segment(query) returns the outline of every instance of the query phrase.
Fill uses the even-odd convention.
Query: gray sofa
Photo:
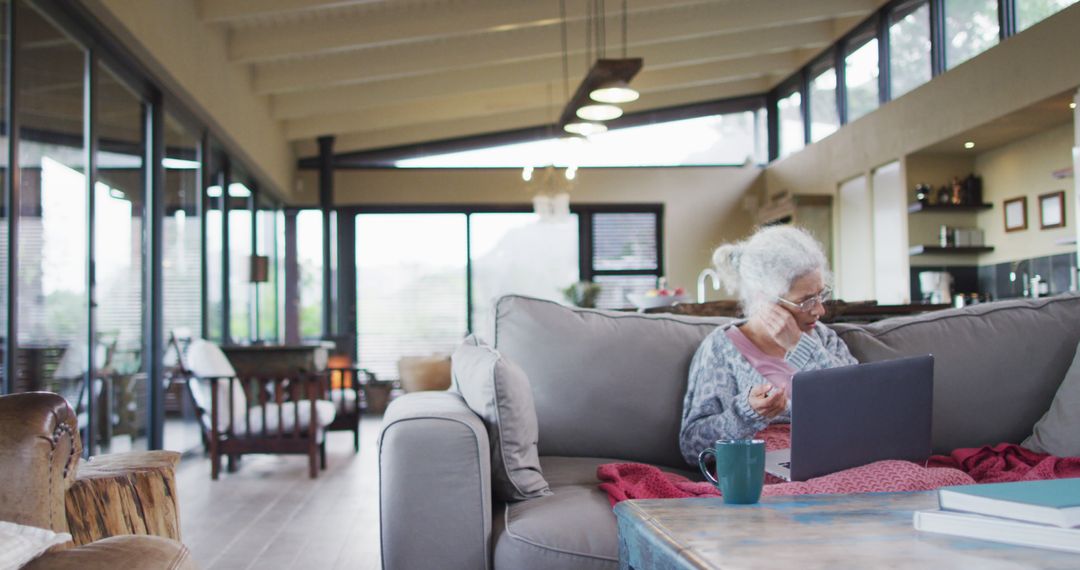
[[[682,461],[678,446],[680,414],[690,360],[700,341],[725,319],[611,312],[571,308],[527,297],[508,296],[497,301],[494,347],[528,373],[538,418],[540,463],[553,495],[502,505],[492,499],[489,439],[484,424],[453,391],[410,394],[395,401],[385,414],[379,448],[381,544],[384,569],[457,568],[466,569],[617,568],[617,526],[605,494],[597,489],[596,466],[613,461],[642,461],[684,474],[695,469]],[[1072,294],[1037,300],[1004,301],[862,325],[833,324],[859,361],[874,361],[906,355],[934,353],[935,375],[933,444],[935,451],[1023,440],[1048,407],[1080,341],[1080,295]]]

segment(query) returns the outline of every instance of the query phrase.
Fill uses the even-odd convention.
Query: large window
[[[466,263],[466,216],[462,214],[360,214],[355,217],[358,327],[358,356],[363,366],[383,378],[398,377],[397,362],[402,356],[427,356],[438,353],[449,354],[467,333]]]
[[[1077,2],[1079,0],[1016,0],[1016,31],[1022,31],[1065,8]]]
[[[819,141],[839,129],[840,123],[837,104],[837,77],[835,68],[831,66],[816,69],[812,72],[809,87],[810,113],[810,134],[811,142]]]
[[[102,383],[87,386],[90,365],[88,319],[89,297],[87,274],[88,242],[88,187],[85,169],[84,124],[85,50],[49,22],[26,2],[15,3],[15,26],[20,29],[15,47],[17,98],[27,103],[17,107],[21,206],[18,219],[17,370],[12,386],[14,391],[49,390],[65,396],[79,415],[80,428],[89,428],[90,406],[102,393]]]
[[[298,212],[296,217],[299,282],[299,318],[300,336],[304,339],[320,339],[323,333],[323,216],[320,210],[306,209]]]
[[[207,338],[220,343],[226,341],[224,311],[224,300],[225,278],[223,265],[224,253],[224,219],[223,215],[225,198],[222,188],[225,173],[217,168],[217,160],[214,160],[215,174],[213,178],[217,183],[206,188],[206,249],[207,289],[205,293],[207,298]],[[212,158],[217,158],[216,152]]]
[[[533,213],[484,213],[469,215],[470,258],[472,266],[472,331],[493,344],[493,301],[504,294],[513,293],[564,302],[563,290],[578,280],[579,272],[578,215],[572,215],[562,220],[543,221]]]
[[[879,104],[879,47],[877,38],[873,34],[850,41],[845,58],[845,81],[847,108],[847,121],[851,122],[877,108]]]
[[[252,195],[247,178],[241,173],[237,174],[241,174],[230,183],[227,194],[228,204],[228,237],[229,273],[228,278],[230,314],[229,319],[230,338],[233,342],[246,343],[253,340],[254,324],[254,312],[252,311],[253,285],[250,280],[250,266],[253,249],[253,234]]]
[[[805,146],[805,132],[802,108],[802,97],[797,89],[778,99],[779,121],[779,156],[785,156],[801,149]]]
[[[540,166],[550,164],[558,166],[607,167],[717,165],[740,165],[748,161],[764,163],[767,157],[758,154],[759,139],[766,135],[757,128],[757,117],[764,114],[763,108],[619,129],[591,136],[587,142],[575,138],[565,141],[557,138],[396,161],[395,166],[402,168],[454,167],[459,168]]]
[[[102,415],[98,437],[102,452],[128,451],[133,447],[145,449],[147,444],[147,386],[142,355],[143,341],[143,223],[146,204],[142,173],[144,142],[143,121],[144,107],[142,101],[134,94],[105,66],[98,64],[96,70],[100,115],[98,126],[101,142],[98,157],[98,177],[94,193],[95,310],[96,354],[93,364],[95,382],[103,382],[101,389],[107,393],[106,407],[111,413]]]
[[[264,267],[259,267],[261,274],[255,276],[255,305],[258,340],[274,342],[280,340],[279,332],[280,322],[278,307],[279,284],[277,263],[279,258],[278,251],[279,247],[277,226],[279,209],[268,199],[260,195],[256,201],[256,230],[255,251]]]
[[[997,7],[998,0],[945,0],[945,54],[947,67],[952,68],[977,55],[998,43],[1000,30]]]
[[[930,5],[924,0],[905,4],[890,14],[889,34],[890,72],[889,78],[892,98],[896,98],[929,81],[932,77],[931,46]]]

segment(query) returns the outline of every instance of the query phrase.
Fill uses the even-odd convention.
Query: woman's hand
[[[802,334],[796,321],[792,314],[778,305],[771,304],[762,308],[754,315],[760,322],[760,330],[786,351],[791,351],[797,346]]]
[[[769,384],[761,384],[753,387],[749,394],[749,403],[751,408],[764,418],[771,419],[784,411],[787,405],[787,398],[783,388],[775,387]]]

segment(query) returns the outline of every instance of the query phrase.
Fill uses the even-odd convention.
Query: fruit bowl
[[[670,306],[679,303],[687,302],[689,298],[685,295],[679,295],[649,296],[645,294],[637,293],[627,293],[627,298],[634,306],[641,310],[653,308]]]

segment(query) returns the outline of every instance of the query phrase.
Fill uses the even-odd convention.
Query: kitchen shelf
[[[941,204],[924,204],[917,202],[908,205],[908,213],[933,212],[954,212],[958,213],[969,212],[974,212],[991,209],[993,205],[989,203],[963,205]]]
[[[991,246],[976,246],[946,247],[927,245],[916,245],[909,248],[909,255],[914,256],[918,255],[957,254],[974,254],[992,252],[995,248]]]

